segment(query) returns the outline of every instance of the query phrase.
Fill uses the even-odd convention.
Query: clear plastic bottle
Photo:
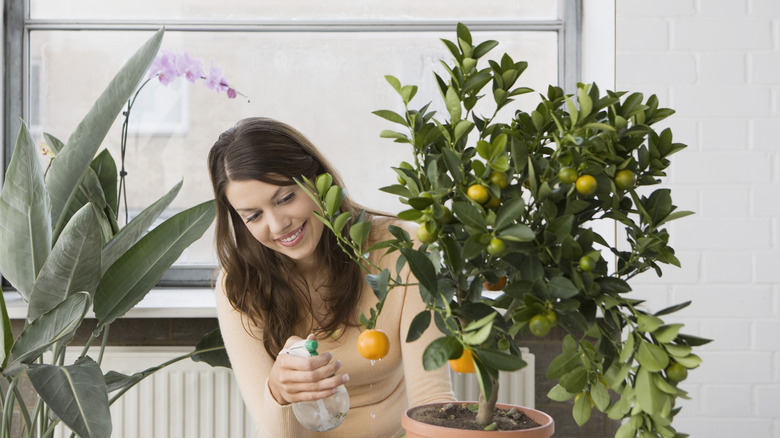
[[[343,384],[336,388],[336,393],[326,398],[313,401],[301,402],[293,403],[292,408],[295,415],[299,422],[306,428],[313,431],[322,432],[331,430],[339,426],[345,418],[349,410],[350,405],[349,396]],[[309,357],[318,355],[317,349],[318,345],[316,340],[307,339],[294,344],[285,352],[301,357]]]

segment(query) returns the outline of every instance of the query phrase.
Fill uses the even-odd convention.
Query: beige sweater
[[[356,345],[362,327],[350,327],[337,341],[327,338],[318,340],[320,353],[331,351],[334,358],[343,361],[340,371],[349,374],[350,380],[346,385],[350,398],[350,410],[344,422],[334,430],[322,433],[310,432],[297,422],[290,405],[279,405],[269,391],[267,381],[273,362],[260,341],[247,333],[240,314],[230,304],[222,291],[220,280],[217,290],[217,309],[222,334],[243,399],[254,421],[257,437],[289,438],[308,437],[368,437],[375,438],[396,437],[402,434],[401,417],[407,407],[425,403],[455,400],[450,382],[449,367],[445,366],[433,371],[425,371],[422,364],[422,353],[429,342],[443,335],[432,324],[420,339],[411,343],[404,342],[413,317],[425,308],[416,287],[391,289],[378,321],[377,328],[385,331],[390,339],[390,350],[388,356],[373,364],[358,353]],[[376,298],[366,282],[358,307],[365,315],[376,302]],[[391,275],[395,275],[395,263],[398,252],[381,259],[380,265],[390,267]],[[256,337],[261,338],[261,329],[252,325]],[[372,253],[372,259],[380,255]]]

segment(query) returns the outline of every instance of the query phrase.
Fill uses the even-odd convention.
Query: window
[[[205,165],[207,152],[220,133],[242,118],[261,115],[279,119],[299,129],[315,143],[341,172],[352,196],[367,206],[387,211],[401,210],[395,198],[377,190],[396,178],[389,165],[407,158],[408,149],[378,136],[388,123],[370,113],[378,109],[401,110],[401,101],[383,77],[390,73],[405,83],[421,86],[414,103],[420,106],[439,97],[432,72],[441,70],[438,60],[450,58],[439,38],[454,39],[455,24],[461,20],[470,26],[475,40],[497,39],[501,44],[490,54],[510,53],[515,60],[528,60],[530,66],[519,82],[543,93],[550,82],[572,89],[579,77],[580,0],[483,0],[477,8],[471,0],[449,0],[376,2],[369,7],[358,1],[324,2],[320,0],[272,1],[226,0],[218,4],[200,0],[109,2],[94,0],[9,0],[6,12],[5,51],[7,104],[3,109],[5,145],[4,162],[8,163],[20,116],[27,120],[39,119],[44,130],[65,141],[120,65],[159,27],[167,27],[162,48],[182,52],[219,65],[232,86],[249,97],[230,100],[201,85],[180,80],[170,86],[143,89],[131,116],[126,162],[129,211],[139,211],[184,178],[184,184],[171,213],[213,197]],[[187,250],[168,279],[176,284],[207,282],[216,263],[211,233]],[[103,143],[118,161],[121,120],[117,121]],[[517,100],[517,106],[534,105],[539,96],[530,93]]]

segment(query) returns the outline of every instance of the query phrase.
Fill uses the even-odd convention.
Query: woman
[[[401,435],[400,417],[407,406],[438,401],[454,401],[447,367],[428,372],[422,367],[422,353],[431,340],[440,335],[430,328],[419,341],[405,343],[406,332],[414,316],[425,308],[416,287],[397,288],[391,291],[376,326],[390,336],[390,353],[376,364],[360,356],[355,345],[362,329],[357,322],[362,311],[367,316],[376,299],[359,266],[338,247],[334,235],[313,215],[317,205],[292,180],[304,176],[312,180],[326,171],[343,187],[334,169],[301,133],[282,123],[267,118],[248,118],[222,134],[209,153],[209,168],[217,205],[216,242],[221,271],[216,288],[218,315],[223,337],[244,401],[254,420],[258,437],[332,436],[337,437],[391,437]],[[291,403],[328,397],[343,383],[349,392],[351,408],[344,422],[336,429],[323,433],[309,432],[298,423],[292,412]],[[303,358],[279,352],[312,333],[319,343],[319,356]],[[373,217],[372,232],[367,245],[390,237],[387,226],[393,220]],[[382,257],[383,250],[370,254],[373,262],[394,272],[397,255]],[[345,198],[340,209],[357,214],[361,208]]]

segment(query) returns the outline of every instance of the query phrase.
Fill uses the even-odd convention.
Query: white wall
[[[616,88],[656,93],[663,105],[678,110],[668,124],[674,129],[675,139],[690,146],[674,158],[669,180],[675,205],[698,213],[671,226],[672,246],[677,249],[684,268],[669,268],[661,279],[647,278],[636,288],[648,299],[648,306],[657,310],[668,304],[693,300],[692,306],[679,313],[689,333],[715,339],[699,351],[704,364],[692,373],[683,386],[694,399],[685,403],[676,423],[678,429],[695,437],[780,437],[780,141],[777,134],[780,123],[780,0],[617,0],[616,20]]]

